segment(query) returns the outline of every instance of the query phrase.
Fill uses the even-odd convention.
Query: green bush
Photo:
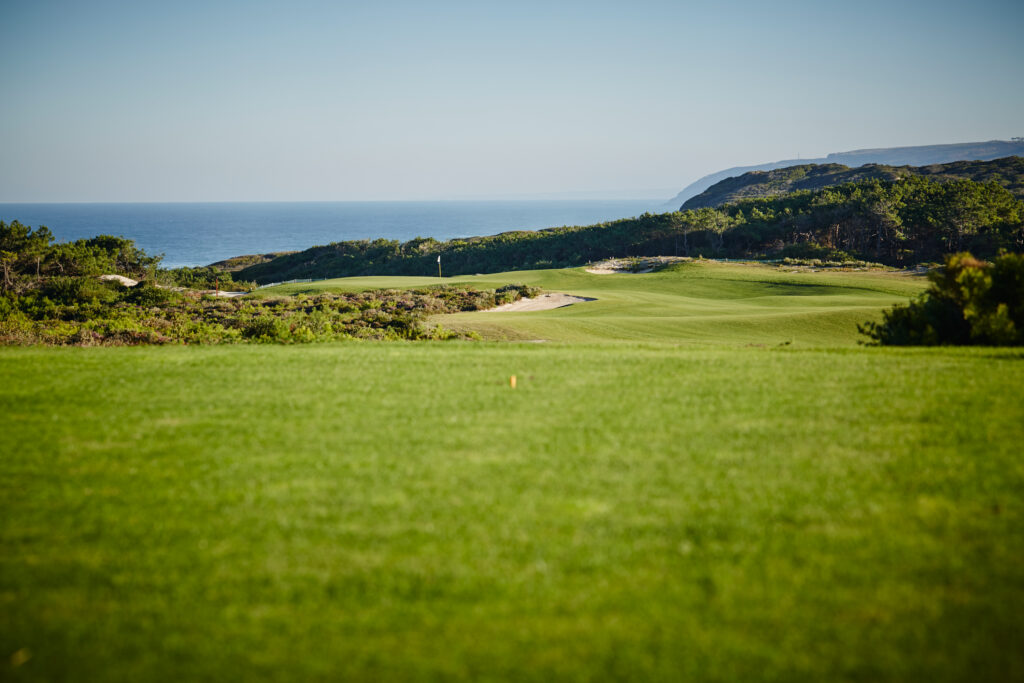
[[[260,341],[280,341],[286,339],[289,335],[289,327],[284,321],[279,318],[268,316],[262,316],[254,319],[243,328],[242,335],[245,338]]]
[[[172,285],[194,289],[212,290],[218,288],[223,291],[251,291],[255,288],[255,284],[250,282],[235,282],[231,272],[223,271],[211,266],[201,266],[199,267],[182,267],[160,271],[161,281]]]
[[[1001,254],[991,263],[978,260],[969,253],[963,252],[946,257],[945,268],[929,273],[931,285],[926,292],[906,306],[897,306],[884,313],[882,323],[869,322],[858,327],[860,331],[881,345],[967,345],[1012,346],[1024,345],[1024,254]]]
[[[57,304],[69,306],[95,301],[108,302],[116,299],[118,295],[115,285],[108,284],[90,277],[79,277],[57,276],[47,279],[40,291],[41,295]]]
[[[783,258],[807,260],[816,259],[822,261],[834,261],[843,262],[856,261],[857,259],[845,252],[813,242],[801,242],[803,243],[789,244],[780,250],[778,255]]]
[[[181,294],[174,291],[156,286],[147,281],[141,281],[136,286],[129,288],[123,298],[126,302],[145,307],[154,307],[166,305],[170,303],[181,301],[183,297]]]
[[[193,298],[145,282],[128,289],[90,278],[44,277],[40,286],[20,292],[0,292],[0,344],[43,344],[122,345],[181,343],[189,344],[258,343],[310,343],[359,338],[397,340],[442,339],[466,335],[423,324],[429,315],[492,308],[497,300],[512,301],[537,291],[522,285],[509,285],[496,291],[453,286],[435,287],[408,291],[380,290],[356,293],[241,300],[210,297]]]

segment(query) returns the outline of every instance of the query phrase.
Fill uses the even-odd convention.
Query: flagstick
[[[437,261],[438,267],[439,279],[443,278],[442,277],[441,264],[441,258],[439,254],[438,257]]]

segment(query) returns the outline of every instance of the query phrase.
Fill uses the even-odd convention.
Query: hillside
[[[737,258],[804,256],[847,259],[853,257],[895,265],[939,260],[943,254],[966,249],[986,258],[1002,248],[1018,251],[1024,248],[1024,203],[995,182],[977,183],[967,179],[940,183],[926,177],[910,176],[899,182],[872,179],[820,189],[746,201],[720,207],[642,216],[589,226],[513,232],[443,242],[421,238],[402,243],[393,240],[351,241],[319,246],[242,269],[236,275],[241,279],[267,283],[302,278],[322,278],[364,275],[436,275],[439,256],[444,275],[454,275],[577,266],[604,258],[665,255]]]
[[[912,175],[925,176],[939,180],[966,179],[978,182],[995,181],[1019,198],[1024,198],[1024,157],[1013,156],[989,161],[962,161],[918,167],[869,164],[854,168],[838,164],[806,164],[765,171],[752,171],[720,181],[700,194],[687,200],[682,206],[682,210],[718,206],[746,199],[774,196],[801,190],[816,190],[835,185],[872,179],[894,181]]]
[[[294,251],[281,251],[261,254],[252,254],[236,256],[210,264],[210,266],[224,272],[236,272],[244,268],[261,263],[265,263],[280,256],[295,253]]]
[[[728,168],[705,176],[687,186],[668,202],[666,206],[677,207],[720,181],[752,171],[767,171],[787,167],[811,164],[840,164],[852,167],[874,164],[926,166],[964,160],[989,160],[1012,156],[1024,156],[1024,141],[1009,141],[993,140],[984,142],[887,148],[863,149],[829,154],[825,157],[810,159],[791,159],[748,166]]]

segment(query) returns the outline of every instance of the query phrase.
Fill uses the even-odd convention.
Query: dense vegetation
[[[261,263],[264,263],[280,256],[290,254],[296,252],[290,251],[282,251],[259,254],[240,255],[210,264],[211,267],[223,272],[234,272],[246,267]]]
[[[352,339],[444,339],[469,336],[424,323],[428,315],[487,309],[536,293],[526,286],[510,285],[482,292],[468,287],[440,287],[403,291],[385,291],[276,298],[220,298],[192,295],[154,286],[145,281],[131,288],[89,278],[56,277],[49,279],[43,287],[21,295],[0,297],[0,344],[98,345],[185,344],[209,344],[246,342],[303,343]]]
[[[387,239],[341,242],[313,248],[242,269],[238,276],[259,282],[362,275],[429,275],[437,271],[436,259],[440,254],[445,273],[452,275],[575,266],[610,257],[670,255],[698,255],[731,258],[813,256],[836,259],[857,258],[894,265],[941,260],[943,254],[969,249],[983,257],[993,256],[1001,249],[1020,251],[1024,246],[1024,203],[994,181],[979,183],[967,179],[942,182],[914,175],[899,181],[868,180],[810,191],[744,201],[725,206],[638,217],[583,227],[562,227],[440,242],[422,237],[403,243]]]
[[[243,291],[251,291],[257,287],[254,282],[234,281],[232,272],[222,270],[214,265],[209,266],[183,267],[171,269],[158,269],[155,274],[155,281],[162,285],[196,290]]]
[[[49,229],[43,226],[34,229],[17,221],[6,223],[0,220],[0,266],[2,273],[0,292],[6,295],[30,292],[48,287],[50,278],[80,278],[108,274],[115,274],[136,279],[147,279],[165,286],[208,290],[243,291],[253,289],[253,283],[233,280],[231,273],[210,266],[163,269],[159,267],[162,256],[150,256],[128,239],[107,235],[58,244]]]
[[[43,278],[54,276],[72,277],[105,274],[118,274],[139,278],[154,275],[161,258],[147,255],[130,240],[106,235],[65,243],[56,243],[52,234],[46,227],[31,228],[15,221],[9,224],[0,220],[0,266],[3,278],[0,284],[3,292],[22,291],[39,284]]]
[[[234,283],[231,274],[212,267],[158,269],[160,258],[148,256],[129,239],[105,236],[60,245],[45,226],[34,230],[15,221],[9,224],[0,221],[0,261],[3,267],[3,282],[0,291],[0,344],[103,345],[262,342],[296,343],[357,338],[390,339],[439,339],[466,336],[424,323],[428,315],[486,309],[533,295],[536,291],[523,285],[506,285],[485,292],[466,287],[434,287],[402,292],[392,291],[270,299],[226,299],[203,295],[211,289],[252,289],[252,283]],[[119,282],[99,279],[99,274],[141,278],[136,286],[123,287]]]
[[[869,164],[925,166],[955,162],[959,160],[990,160],[1016,156],[1024,156],[1024,142],[1019,137],[1008,141],[994,140],[983,142],[853,150],[829,154],[821,158],[784,160],[749,166],[728,168],[705,176],[687,186],[669,202],[668,206],[678,206],[720,181],[752,171],[765,171],[807,164],[842,164],[851,167],[858,167]]]
[[[908,305],[898,305],[884,313],[882,323],[868,322],[859,329],[882,345],[969,345],[1014,346],[1024,345],[1024,254],[1002,254],[989,263],[978,260],[969,253],[958,253],[947,257],[944,269],[929,272],[930,288]]]
[[[827,187],[872,179],[894,181],[913,176],[924,176],[941,181],[964,179],[980,182],[994,181],[1009,190],[1018,198],[1024,198],[1024,157],[1014,156],[990,161],[963,161],[919,167],[870,164],[854,168],[838,164],[806,164],[765,171],[753,171],[722,180],[683,204],[681,210],[718,206],[747,199],[774,196],[801,190],[815,190]]]

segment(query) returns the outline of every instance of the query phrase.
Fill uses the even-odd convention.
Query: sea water
[[[658,200],[497,200],[487,201],[259,202],[235,203],[0,203],[0,219],[9,223],[14,220],[33,227],[47,226],[60,242],[108,234],[132,239],[149,254],[163,254],[163,267],[203,265],[238,255],[300,250],[339,241],[382,238],[404,241],[417,237],[447,239],[568,225],[585,225],[638,215],[646,211],[658,211]]]

